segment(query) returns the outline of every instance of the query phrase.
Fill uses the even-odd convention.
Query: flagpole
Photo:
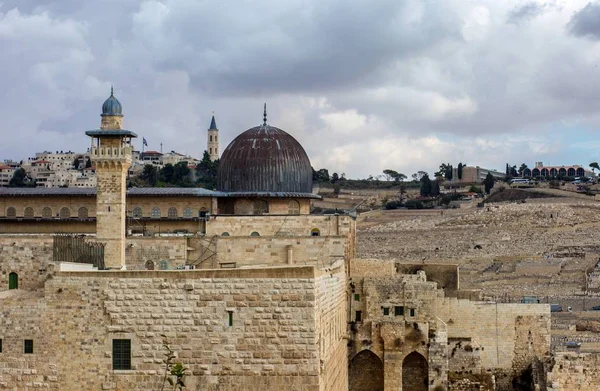
[[[146,138],[142,137],[142,156],[141,156],[143,160],[144,147],[145,143],[144,142],[145,139]]]

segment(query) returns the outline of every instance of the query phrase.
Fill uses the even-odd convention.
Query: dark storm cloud
[[[594,39],[600,39],[600,2],[590,2],[578,12],[573,15],[567,26],[568,31],[573,35],[582,37],[586,37]]]
[[[137,39],[144,44],[144,49],[154,52],[162,51],[169,54],[155,62],[160,69],[183,69],[190,74],[194,85],[213,94],[240,95],[267,93],[321,92],[333,89],[352,89],[374,79],[381,82],[379,73],[395,61],[413,55],[443,39],[459,38],[456,16],[424,3],[422,12],[415,13],[410,2],[386,1],[373,2],[366,1],[339,1],[317,2],[288,2],[285,8],[278,6],[251,7],[243,11],[224,7],[217,14],[209,3],[197,4],[193,2],[176,4],[167,10],[162,4],[148,3],[134,16],[133,31]],[[173,53],[173,47],[180,49]]]
[[[0,63],[2,135],[0,158],[22,159],[42,150],[85,150],[89,144],[82,131],[99,126],[99,110],[113,83],[124,108],[124,126],[147,138],[152,149],[176,150],[201,156],[211,113],[215,109],[223,146],[242,131],[261,122],[263,101],[269,103],[269,121],[298,137],[317,164],[336,166],[350,174],[377,173],[383,164],[407,171],[454,160],[504,159],[507,147],[517,156],[554,150],[532,134],[573,121],[589,128],[600,127],[599,109],[598,70],[591,56],[594,41],[578,38],[579,34],[596,38],[593,22],[597,4],[571,0],[558,7],[513,0],[499,1],[429,0],[379,1],[265,0],[249,2],[126,0],[83,1],[67,0],[0,0]],[[531,134],[534,141],[520,139],[518,147],[510,147],[514,134]],[[568,32],[563,28],[572,16]]]
[[[543,13],[544,9],[544,5],[535,2],[531,2],[515,8],[508,13],[507,21],[508,23],[519,24],[530,20]]]

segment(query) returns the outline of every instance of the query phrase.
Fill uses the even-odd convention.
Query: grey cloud
[[[518,25],[519,24],[530,20],[543,13],[545,6],[542,4],[531,2],[518,7],[511,10],[508,14],[507,18],[507,22]]]
[[[567,25],[567,28],[570,34],[581,37],[587,37],[593,39],[600,39],[600,2],[590,2],[583,8],[579,12],[575,13]]]

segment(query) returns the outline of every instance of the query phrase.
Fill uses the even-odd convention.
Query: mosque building
[[[90,154],[97,172],[97,188],[0,188],[0,389],[99,390],[160,390],[171,376],[164,357],[169,354],[185,367],[185,389],[207,391],[263,390],[268,391],[441,391],[475,389],[490,391],[531,374],[531,368],[547,356],[550,343],[550,312],[548,304],[498,304],[466,299],[475,293],[460,291],[457,265],[396,264],[389,261],[355,258],[356,221],[351,215],[311,215],[312,168],[305,150],[290,134],[269,124],[265,107],[262,123],[243,132],[227,146],[220,158],[216,190],[197,188],[126,188],[126,175],[132,159],[134,132],[123,128],[123,108],[112,92],[102,107],[100,128],[85,132],[91,139]],[[213,116],[208,134],[208,153],[212,160],[219,157],[219,133]]]

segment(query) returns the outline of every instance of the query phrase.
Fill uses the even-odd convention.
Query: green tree
[[[593,173],[594,171],[595,173],[595,169],[599,169],[600,171],[600,167],[598,163],[599,162],[593,162],[588,165],[592,168]]]
[[[140,176],[140,178],[148,183],[148,185],[152,187],[156,185],[158,178],[158,172],[155,166],[148,164],[146,164]]]
[[[390,169],[386,169],[382,171],[385,177],[388,182],[393,179],[398,175],[398,172]]]
[[[217,174],[219,163],[219,159],[212,161],[210,160],[210,156],[207,151],[204,151],[203,158],[198,164],[196,168],[196,173],[197,183],[204,187],[208,189],[212,189],[216,188],[216,182]]]
[[[337,173],[333,173],[331,177],[330,183],[331,182],[333,184],[337,183],[339,179],[339,175]]]
[[[444,177],[448,180],[452,180],[453,178],[453,167],[452,165],[448,163],[446,166],[445,174]]]
[[[484,184],[485,192],[489,194],[489,193],[494,186],[494,184],[495,180],[493,176],[489,171],[488,173],[484,180]]]
[[[523,176],[524,174],[525,169],[529,168],[528,167],[525,163],[522,163],[518,171],[519,176]]]
[[[440,188],[439,183],[437,180],[433,180],[432,182],[431,180],[431,187],[430,196],[435,197],[439,196],[440,192]]]
[[[167,163],[169,164],[164,165],[162,169],[160,171],[160,180],[168,184],[173,183],[174,175],[174,167],[171,163]]]
[[[13,174],[13,176],[9,182],[9,187],[26,187],[27,185],[27,176],[26,171],[22,168],[18,168]]]
[[[173,177],[171,183],[176,185],[183,186],[191,186],[190,175],[191,172],[186,161],[180,161],[173,166]]]
[[[86,160],[85,168],[90,168],[92,167],[92,163],[90,158],[88,157],[84,158],[86,159],[85,162]]]
[[[430,196],[432,189],[432,183],[427,173],[424,173],[426,174],[422,176],[420,180],[421,184],[420,189],[420,195],[423,196]]]

